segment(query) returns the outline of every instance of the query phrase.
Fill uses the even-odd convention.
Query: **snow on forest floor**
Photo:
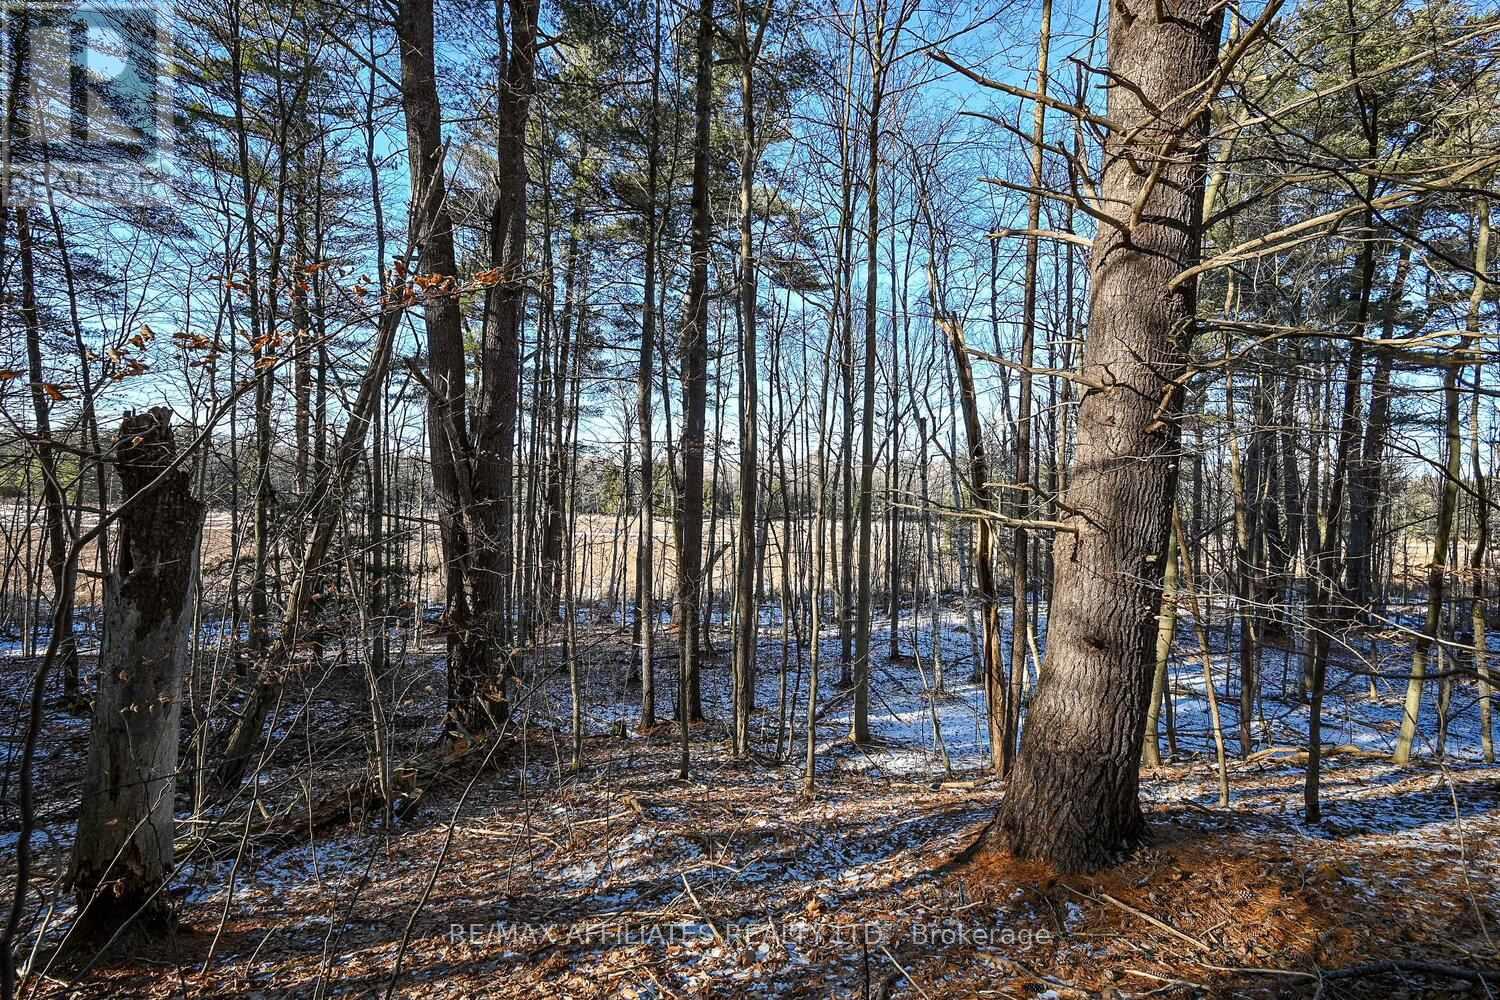
[[[946,692],[933,700],[930,633],[902,620],[902,657],[889,658],[889,626],[877,631],[869,747],[848,743],[850,693],[838,685],[838,638],[823,638],[816,796],[802,795],[807,651],[787,661],[786,759],[777,759],[783,642],[771,611],[760,649],[754,760],[738,763],[727,754],[727,656],[704,666],[705,723],[693,728],[691,778],[679,781],[676,724],[637,733],[639,689],[627,685],[628,633],[616,625],[580,625],[586,733],[581,769],[570,768],[568,679],[555,663],[533,665],[516,737],[456,752],[433,774],[443,683],[439,641],[426,636],[383,682],[397,779],[412,802],[392,822],[359,812],[369,758],[369,707],[360,671],[332,666],[290,697],[273,730],[274,756],[236,800],[193,817],[183,784],[179,865],[172,888],[181,924],[170,937],[54,956],[73,910],[57,882],[67,867],[88,723],[54,708],[37,752],[38,818],[28,931],[43,928],[27,996],[333,997],[386,995],[418,997],[957,996],[1449,996],[1466,984],[1430,974],[1347,975],[1361,963],[1399,958],[1479,968],[1500,965],[1500,768],[1481,763],[1476,690],[1456,685],[1445,759],[1436,761],[1436,683],[1424,708],[1419,760],[1404,769],[1389,764],[1404,684],[1382,682],[1372,701],[1362,663],[1347,654],[1333,665],[1325,707],[1324,822],[1308,828],[1301,814],[1306,707],[1283,698],[1281,653],[1267,651],[1253,755],[1238,760],[1238,699],[1223,649],[1212,652],[1230,759],[1231,806],[1220,809],[1197,638],[1183,620],[1172,669],[1178,754],[1142,777],[1153,842],[1107,873],[1067,878],[991,855],[952,864],[990,818],[1004,785],[987,776],[988,742],[961,615],[943,625]],[[7,734],[1,839],[8,897],[14,885],[15,770],[31,661],[0,656],[0,720]],[[676,671],[665,659],[657,666],[658,712],[669,718]],[[1380,668],[1400,674],[1409,651],[1390,642]],[[194,745],[189,724],[183,757],[190,772]],[[935,707],[947,766],[933,730]]]

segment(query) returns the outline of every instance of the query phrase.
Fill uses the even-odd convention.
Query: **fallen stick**
[[[814,722],[821,722],[827,713],[831,711],[853,695],[855,689],[851,686],[822,705],[815,714],[814,718]]]
[[[699,915],[708,925],[721,946],[725,944],[725,940],[712,919],[709,917],[694,893],[685,873],[681,876],[685,890],[697,909]]]
[[[1133,915],[1166,932],[1202,952],[1208,952],[1212,950],[1207,944],[1186,934],[1166,923],[1143,911],[1121,901],[1105,893],[1099,893],[1099,898],[1124,911]]]
[[[1304,758],[1308,752],[1305,747],[1278,746],[1264,748],[1254,752],[1244,759],[1242,764],[1252,764],[1273,758],[1282,763],[1295,763],[1298,758]],[[1389,754],[1372,750],[1353,744],[1323,744],[1321,751],[1322,756],[1340,755],[1371,759],[1387,759]]]
[[[926,1000],[932,999],[922,988],[911,975],[900,963],[883,943],[878,946],[895,967],[900,975]],[[893,982],[888,979],[887,983],[882,992],[887,992],[888,987],[893,986]]]

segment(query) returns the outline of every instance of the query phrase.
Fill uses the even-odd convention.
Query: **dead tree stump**
[[[191,495],[188,473],[180,468],[167,473],[177,451],[167,408],[154,408],[147,413],[125,415],[116,443],[115,459],[123,490],[118,557],[105,585],[105,625],[83,795],[71,873],[84,927],[111,931],[128,920],[162,923],[171,916],[163,888],[174,864],[174,810],[182,685],[189,658],[194,587],[205,504]]]

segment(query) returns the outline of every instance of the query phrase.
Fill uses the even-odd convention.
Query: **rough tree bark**
[[[500,701],[492,716],[502,721],[508,711],[505,685],[513,670],[508,657],[511,633],[510,587],[514,564],[514,451],[519,403],[520,342],[527,292],[526,254],[528,169],[524,152],[530,103],[535,90],[539,0],[509,0],[509,36],[497,106],[496,191],[489,219],[489,250],[497,278],[487,295],[485,331],[480,348],[480,379],[472,449],[474,538],[479,544],[471,586],[476,614],[483,616],[489,656],[503,663],[485,662],[483,682],[493,686]]]
[[[495,198],[489,218],[489,247],[494,266],[479,357],[480,375],[471,428],[466,383],[467,356],[455,288],[457,269],[453,225],[446,200],[440,102],[435,67],[432,0],[402,0],[396,18],[416,229],[426,278],[424,305],[427,346],[428,440],[446,575],[447,623],[448,727],[463,733],[498,727],[508,716],[506,646],[510,637],[508,591],[512,568],[513,454],[518,397],[519,335],[525,296],[526,171],[523,140],[535,78],[537,0],[509,0],[509,29],[497,118],[499,147]]]
[[[698,617],[701,606],[703,563],[704,456],[707,386],[708,276],[711,228],[709,178],[709,149],[712,85],[713,1],[699,0],[696,31],[695,127],[693,151],[691,271],[682,337],[683,425],[680,448],[683,471],[678,502],[679,566],[677,588],[680,670],[677,712],[682,729],[681,777],[688,777],[688,722],[703,718],[698,673]]]
[[[1173,502],[1184,347],[1196,313],[1196,283],[1176,276],[1200,259],[1207,99],[1201,89],[1216,65],[1222,14],[1209,0],[1165,0],[1156,4],[1116,4],[1111,13],[1109,64],[1111,78],[1126,84],[1111,87],[1100,203],[1119,216],[1102,222],[1091,252],[1091,322],[1079,376],[1087,387],[1079,403],[1074,471],[1063,508],[1067,528],[1054,539],[1055,601],[1050,611],[1047,653],[1007,795],[990,835],[993,842],[1019,857],[1045,860],[1066,871],[1103,867],[1142,835],[1145,825],[1138,798],[1139,763],[1153,670],[1155,636],[1169,515]]]
[[[180,691],[188,660],[194,584],[205,505],[190,493],[189,474],[179,468],[156,486],[150,495],[122,514],[118,561],[106,581],[104,642],[71,875],[84,927],[108,932],[133,918],[160,924],[169,918],[168,900],[160,893],[174,863],[174,798],[179,745]],[[126,414],[115,447],[125,501],[149,487],[177,453],[168,409],[158,407],[142,414]]]
[[[427,358],[427,430],[446,582],[448,704],[451,721],[467,728],[479,721],[484,665],[480,653],[487,644],[472,642],[471,602],[464,570],[471,546],[464,515],[469,472],[463,451],[468,440],[465,358],[458,304],[453,296],[435,295],[424,303]],[[430,274],[455,275],[457,268],[452,225],[445,192],[441,116],[434,60],[433,6],[431,0],[405,0],[397,11],[396,26],[401,56],[403,102],[406,115],[414,204],[417,208],[416,230],[420,235],[422,269]]]

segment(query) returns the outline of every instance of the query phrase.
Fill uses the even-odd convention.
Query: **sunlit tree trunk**
[[[1445,425],[1445,463],[1431,557],[1428,569],[1426,617],[1422,634],[1414,641],[1411,672],[1404,701],[1403,715],[1393,757],[1394,763],[1405,764],[1410,760],[1419,724],[1431,643],[1438,638],[1446,590],[1448,553],[1457,507],[1462,448],[1459,419],[1459,357],[1450,360],[1444,373],[1443,390]],[[1487,200],[1480,198],[1476,204],[1476,214],[1482,217],[1478,225],[1474,268],[1477,275],[1485,275],[1489,233]],[[1478,278],[1472,293],[1466,323],[1465,348],[1471,349],[1478,338],[1480,308],[1484,292],[1484,279]],[[1483,649],[1481,630],[1476,628],[1474,640],[1476,650]],[[1483,616],[1482,604],[1476,593],[1474,615]],[[1487,703],[1489,691],[1486,678],[1483,691]],[[1482,618],[1475,618],[1478,624],[1483,625]]]
[[[1167,539],[1162,595],[1155,651],[1155,666],[1142,751],[1143,766],[1158,767],[1161,763],[1158,726],[1162,703],[1171,696],[1169,689],[1169,664],[1177,617],[1177,590],[1179,566],[1179,555],[1175,531]]]
[[[1076,460],[1063,509],[1066,528],[1054,540],[1055,602],[1050,610],[1047,654],[1013,774],[991,837],[1016,856],[1046,860],[1067,871],[1104,866],[1143,834],[1145,825],[1138,798],[1138,772],[1154,663],[1154,644],[1169,513],[1174,501],[1181,371],[1196,312],[1196,282],[1177,275],[1200,260],[1207,100],[1198,93],[1216,64],[1222,14],[1206,0],[1166,0],[1111,11],[1108,70],[1125,85],[1111,87],[1100,201],[1115,217],[1101,224],[1091,254],[1092,279],[1089,334],[1078,374],[1087,387],[1078,406]]]

